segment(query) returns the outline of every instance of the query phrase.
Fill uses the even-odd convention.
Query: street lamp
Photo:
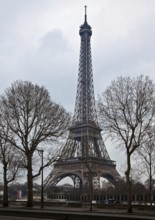
[[[39,155],[41,158],[41,164],[42,168],[41,175],[41,208],[44,208],[44,194],[43,181],[43,156],[44,150],[37,150]]]

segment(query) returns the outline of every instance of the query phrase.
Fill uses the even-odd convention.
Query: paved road
[[[104,214],[97,214],[93,213],[88,215],[81,215],[81,213],[77,213],[73,215],[67,214],[65,213],[60,216],[53,216],[52,218],[52,215],[41,216],[40,215],[35,217],[31,217],[31,215],[27,216],[25,214],[25,217],[21,216],[12,216],[14,215],[8,216],[0,215],[0,219],[3,220],[40,220],[48,220],[46,219],[55,220],[155,220],[155,216],[129,216],[117,214],[116,215]],[[45,213],[43,214],[45,215]]]
[[[24,217],[8,216],[0,216],[0,219],[3,220],[38,220],[38,219],[38,218]],[[48,219],[40,218],[39,219],[40,220],[46,220]],[[56,220],[54,219],[49,219],[52,220]]]
[[[37,218],[41,220],[49,219],[54,220],[143,220],[155,220],[155,212],[146,213],[144,213],[141,211],[132,214],[128,214],[123,211],[117,210],[108,210],[108,213],[106,213],[106,210],[102,210],[102,212],[95,211],[91,212],[84,210],[86,211],[81,211],[80,209],[75,210],[71,208],[62,210],[41,209],[30,209],[22,208],[18,209],[12,208],[0,208],[0,220],[37,220]]]
[[[9,216],[5,216],[1,215],[0,218],[2,220],[47,220],[47,218],[37,218],[25,217]],[[66,218],[65,215],[63,219],[62,217],[61,220],[78,220],[76,219],[81,220],[96,220],[99,218],[96,216],[92,217],[94,218],[87,217],[89,216],[85,217],[83,215],[82,219],[81,217],[77,218],[71,217]],[[110,220],[112,219],[113,220],[120,220],[118,219],[125,220],[141,220],[144,219],[140,217],[136,217],[136,218],[133,216],[128,218],[124,217],[126,218],[122,218],[122,215],[121,218],[117,218],[117,216],[115,219],[114,215],[111,219],[110,217]],[[146,220],[154,220],[155,218],[145,217],[147,218],[144,218]],[[53,220],[57,220],[59,219],[49,218],[48,219]],[[107,219],[109,220],[109,218],[108,217],[105,217],[101,219]]]

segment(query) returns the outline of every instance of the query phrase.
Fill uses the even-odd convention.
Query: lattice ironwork
[[[80,26],[80,30],[79,32],[81,39],[80,55],[79,64],[78,80],[76,100],[75,106],[74,115],[71,127],[69,129],[69,135],[66,143],[64,147],[61,160],[56,163],[53,170],[50,174],[45,181],[45,187],[56,185],[63,177],[69,176],[74,179],[77,185],[81,186],[86,180],[89,173],[88,166],[87,168],[86,163],[91,161],[95,167],[96,177],[96,185],[99,185],[99,177],[105,177],[115,184],[119,176],[116,167],[115,162],[111,160],[108,153],[103,141],[101,134],[101,130],[99,126],[97,118],[97,114],[95,104],[93,80],[92,62],[91,53],[91,40],[92,30],[91,26],[87,22],[87,15],[85,9],[85,17],[84,24]]]
[[[99,128],[96,111],[94,94],[93,77],[92,65],[91,50],[91,40],[92,30],[91,26],[87,22],[87,16],[85,13],[85,20],[83,25],[81,25],[79,33],[81,37],[80,57],[79,64],[78,82],[76,100],[73,120],[68,139],[63,151],[64,158],[83,157],[96,157],[105,159],[110,160],[109,156],[101,136],[101,129]]]

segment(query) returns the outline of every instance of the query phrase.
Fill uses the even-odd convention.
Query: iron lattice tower
[[[93,79],[92,65],[91,50],[91,41],[92,30],[91,26],[87,24],[87,19],[86,8],[85,11],[85,17],[84,24],[80,28],[79,35],[80,33],[81,39],[80,55],[79,66],[78,80],[76,100],[74,115],[72,125],[69,130],[70,130],[70,134],[67,142],[64,148],[63,153],[65,158],[84,157],[88,157],[103,158],[108,161],[110,158],[103,142],[101,135],[101,130],[98,125],[96,109],[95,104],[94,92]]]
[[[50,174],[45,181],[45,186],[48,187],[55,185],[62,179],[67,176],[69,176],[73,179],[74,183],[79,182],[79,186],[87,182],[88,182],[87,178],[89,174],[89,169],[86,163],[90,163],[94,165],[97,179],[96,180],[96,186],[99,187],[99,179],[101,176],[104,177],[110,181],[115,185],[119,175],[116,170],[116,166],[114,161],[110,160],[109,155],[103,141],[101,134],[101,130],[98,123],[96,110],[95,103],[94,93],[93,78],[92,63],[91,52],[91,44],[92,28],[87,22],[86,5],[85,8],[85,13],[84,24],[80,26],[79,34],[81,38],[80,57],[79,64],[78,81],[76,99],[74,114],[71,127],[69,129],[69,135],[66,143],[63,149],[62,156],[61,160],[55,163],[53,171]]]

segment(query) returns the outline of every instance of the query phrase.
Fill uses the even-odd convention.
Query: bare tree
[[[17,178],[20,171],[21,166],[22,162],[22,158],[21,152],[19,152],[17,148],[13,147],[7,140],[8,139],[0,139],[0,163],[2,164],[3,170],[3,206],[6,207],[8,206],[8,184],[15,180]],[[5,129],[5,134],[8,135],[9,135],[9,130],[5,127],[3,125],[3,129]],[[1,126],[1,136],[3,132]]]
[[[87,193],[87,197],[89,198],[89,210],[92,211],[93,209],[93,205],[92,203],[94,195],[95,183],[95,178],[100,178],[97,175],[98,166],[99,166],[96,162],[93,157],[79,157],[78,159],[82,162],[83,170],[85,174],[85,182],[83,184],[83,192],[81,193]],[[96,188],[98,187],[100,186],[96,186]]]
[[[28,187],[28,191],[27,206],[32,208],[33,204],[33,178],[37,175],[33,175],[33,160],[35,152],[42,146],[46,149],[45,146],[52,146],[51,143],[57,138],[64,134],[64,133],[68,127],[70,117],[63,107],[59,105],[52,101],[48,92],[45,88],[37,85],[33,85],[31,82],[25,81],[16,81],[11,87],[7,89],[1,99],[1,115],[4,121],[7,125],[14,136],[6,137],[10,144],[18,149],[25,155],[26,159],[27,179]]]
[[[152,190],[154,182],[155,176],[155,127],[153,126],[151,126],[150,129],[147,134],[148,135],[148,139],[139,149],[138,147],[136,158],[136,168],[140,174],[144,175],[147,177],[149,184],[149,199],[151,206],[152,204]]]
[[[114,139],[126,152],[127,169],[125,173],[128,189],[128,212],[132,212],[132,204],[131,197],[132,187],[130,175],[131,167],[131,157],[137,148],[143,145],[147,139],[146,134],[151,124],[155,114],[155,86],[152,81],[148,77],[141,76],[132,79],[128,77],[120,77],[115,80],[111,84],[106,90],[99,98],[98,102],[99,118],[103,129],[103,133]]]
[[[92,206],[93,194],[94,191],[93,180],[95,173],[95,169],[94,171],[95,162],[94,164],[91,157],[86,158],[88,157],[85,158],[80,158],[82,163],[83,163],[84,167],[84,169],[88,170],[85,182],[86,186],[84,186],[84,193],[86,193],[86,188],[87,190],[88,197],[89,199],[89,203],[90,207],[89,208],[91,212],[93,208]]]

